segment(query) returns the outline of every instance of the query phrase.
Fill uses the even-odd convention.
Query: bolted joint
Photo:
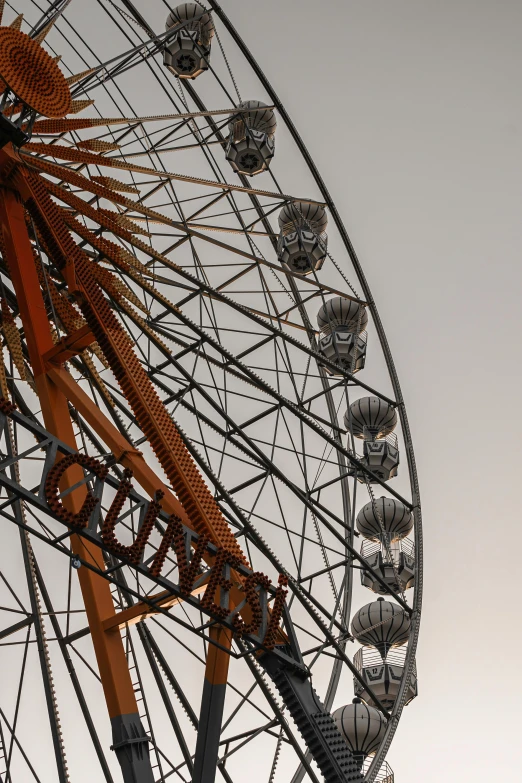
[[[129,714],[116,716],[111,719],[113,740],[111,748],[115,752],[121,767],[124,783],[155,783],[150,761],[149,750],[150,739],[145,732],[138,713]]]

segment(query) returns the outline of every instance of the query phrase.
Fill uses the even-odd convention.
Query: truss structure
[[[133,783],[238,781],[255,758],[255,783],[394,780],[384,761],[414,677],[422,592],[422,536],[417,476],[405,408],[385,334],[357,256],[322,179],[286,111],[220,5],[212,0],[199,14],[212,13],[219,47],[198,82],[174,78],[162,61],[166,47],[191,20],[160,33],[155,15],[167,15],[167,4],[153,3],[150,22],[129,0],[98,0],[92,16],[100,31],[100,43],[84,38],[81,5],[58,0],[43,8],[28,0],[25,20],[0,1],[0,88],[0,289],[3,356],[0,365],[0,518],[4,535],[0,567],[0,637],[3,671],[13,672],[0,705],[0,780],[119,781]],[[264,109],[275,110],[304,172],[298,188],[279,186],[276,161],[258,180],[227,170],[224,155],[230,124],[247,121],[229,55],[250,67],[265,97]],[[362,573],[403,612],[411,627],[397,696],[385,706],[350,653],[352,596],[365,593],[353,580]],[[355,522],[357,511],[379,489],[415,518],[415,582],[412,599],[360,553]],[[387,482],[356,447],[353,429],[342,420],[354,400],[371,395],[399,414],[405,477]],[[324,206],[334,221],[324,267],[304,276],[280,262],[274,218],[285,204]],[[315,313],[335,296],[371,314],[375,370],[347,368],[321,352]],[[363,762],[331,712],[348,701],[352,677],[381,715],[385,726],[377,750]],[[142,79],[139,102],[128,98]]]

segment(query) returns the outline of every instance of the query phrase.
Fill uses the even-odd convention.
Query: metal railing
[[[317,230],[315,221],[309,221],[304,218],[297,218],[284,224],[283,225],[280,230],[283,236],[293,233],[300,228],[314,233],[320,242],[322,242],[326,247],[328,235],[326,231],[322,231]]]
[[[380,769],[374,779],[375,783],[394,783],[394,773],[389,764],[385,761],[382,765]],[[370,756],[365,759],[366,760],[363,762],[362,771],[365,776],[369,768],[374,757]]]
[[[384,441],[392,447],[396,449],[398,448],[398,439],[396,433],[392,432],[384,437],[379,436],[377,428],[371,428],[364,426],[363,429],[363,439],[366,441],[377,441],[381,442]]]
[[[376,648],[372,647],[361,647],[355,654],[353,660],[354,665],[361,674],[364,669],[379,667],[385,664],[403,667],[406,659],[407,651],[407,645],[390,649],[384,659]]]
[[[386,545],[385,541],[376,541],[365,539],[361,546],[361,554],[364,558],[368,558],[380,551],[382,551],[384,562],[389,562],[391,556],[395,563],[398,563],[400,554],[403,553],[408,556],[414,558],[415,556],[415,546],[413,541],[409,538],[405,538],[400,540],[394,541]]]

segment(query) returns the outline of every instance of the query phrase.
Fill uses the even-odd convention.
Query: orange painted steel
[[[244,562],[245,558],[202,477],[187,450],[174,424],[157,395],[149,379],[135,355],[129,340],[93,279],[89,260],[76,245],[64,225],[60,210],[49,197],[46,187],[32,171],[17,172],[17,182],[24,174],[24,182],[19,184],[26,190],[27,205],[58,267],[66,272],[69,264],[70,282],[69,289],[80,294],[80,307],[121,386],[139,423],[149,440],[184,508],[184,522],[199,532],[207,533],[213,542],[228,549]],[[109,229],[127,237],[127,232],[106,215],[105,219]],[[105,240],[99,240],[104,246],[120,251],[117,246]],[[98,418],[101,414],[97,408],[94,414]],[[82,202],[86,210],[90,208]]]
[[[208,534],[214,543],[228,550],[242,562],[247,562],[235,538],[230,531],[192,459],[182,443],[182,452],[193,469],[189,483],[189,490],[198,490],[206,500],[210,500],[213,507],[213,519],[203,519],[204,525],[198,524],[198,519],[184,501],[179,489],[179,471],[174,473],[178,480],[176,486],[164,462],[160,461],[172,484],[183,503],[181,511],[179,501],[175,501],[178,507],[176,511],[172,510],[173,500],[171,496],[167,506],[167,499],[163,500],[163,505],[170,513],[174,513],[188,526],[200,533]],[[121,436],[114,426],[106,420],[102,423],[102,413],[72,381],[67,373],[61,373],[59,382],[63,384],[69,383],[69,398],[78,408],[102,438],[110,433],[113,445],[110,449],[116,448],[116,443],[120,438],[119,447],[122,452],[129,448],[129,444],[121,444]],[[95,221],[99,222],[108,230],[131,242],[133,241],[133,236],[106,213],[101,213],[70,192],[66,190],[62,195],[74,208],[79,210]],[[99,251],[121,268],[128,268],[120,247],[104,237],[97,237],[75,220],[75,229]],[[137,479],[151,495],[158,486],[157,479],[148,466],[141,459],[137,465],[135,460],[128,460],[122,463],[132,469]],[[90,272],[91,284],[93,272],[111,296],[110,274],[98,267],[94,267],[91,261],[85,257],[73,242],[67,232],[71,248],[80,253],[81,260]],[[110,316],[122,335],[143,378],[145,385],[150,388],[160,409],[164,412],[163,406],[157,397],[148,378],[130,348],[127,338],[102,297],[102,302],[106,312],[106,324]],[[49,206],[55,211],[55,223],[63,226],[63,221],[67,218],[59,207],[45,193]],[[57,195],[61,195],[61,191],[52,183],[45,180],[36,180],[44,187]],[[107,195],[107,189],[99,185],[90,185],[89,189],[98,191],[98,195]],[[226,535],[216,535],[214,524],[217,515],[220,524],[218,530]],[[244,596],[237,595],[234,590],[230,598],[238,604]],[[244,612],[246,623],[250,622],[248,606]],[[151,473],[143,484],[143,470]],[[169,416],[166,421],[176,433],[175,427]],[[93,326],[93,331],[98,338],[98,343],[102,344],[102,336],[98,335]],[[154,440],[149,435],[149,439],[154,449]],[[107,281],[103,282],[100,276],[101,272]],[[88,321],[87,311],[84,307],[84,315]],[[235,584],[241,584],[242,579],[237,579]],[[111,368],[115,371],[115,366],[111,361]],[[156,484],[151,484],[151,475]],[[37,177],[31,171],[29,176]],[[127,394],[127,398],[132,404],[132,400]],[[71,173],[73,180],[76,174]],[[84,179],[80,174],[78,178]]]
[[[46,374],[43,356],[54,347],[44,302],[34,261],[33,252],[26,227],[23,206],[17,192],[6,187],[0,180],[0,222],[6,258],[16,295],[45,424],[50,431],[67,444],[76,449],[73,427],[69,414],[67,399]],[[110,717],[138,712],[137,705],[120,634],[117,630],[106,632],[102,623],[115,614],[109,583],[85,567],[78,574],[87,616]],[[74,554],[100,568],[104,567],[101,552],[95,547],[92,552],[79,537],[71,535],[71,544]],[[80,487],[67,495],[64,502],[73,513],[78,513],[85,498],[85,487]],[[64,477],[63,489],[73,486],[83,480],[83,472],[79,466],[72,466]],[[3,149],[0,153],[0,171],[9,155]]]
[[[201,186],[274,198],[283,201],[297,201],[324,206],[324,202],[317,201],[313,199],[302,197],[297,197],[279,192],[263,190],[247,186],[239,185],[180,174],[129,163],[118,157],[107,157],[93,153],[83,152],[79,150],[61,145],[35,142],[25,144],[22,153],[31,164],[31,157],[27,153],[33,152],[42,155],[47,155],[66,161],[90,163],[104,167],[114,168],[126,171],[140,173],[160,178],[196,184]]]
[[[60,365],[82,352],[86,348],[91,345],[95,340],[94,336],[88,326],[85,325],[63,338],[49,351],[43,356],[44,362],[48,365]]]
[[[219,547],[217,556],[202,555],[208,564],[216,566],[195,593],[205,591],[201,605],[221,619],[247,598],[235,631],[260,625],[259,612],[248,604],[253,586],[238,575],[237,567],[248,562],[179,432],[134,351],[129,336],[119,323],[104,293],[121,303],[121,294],[140,308],[140,301],[113,274],[93,263],[75,242],[70,229],[82,235],[124,272],[137,262],[129,260],[129,253],[105,238],[96,236],[51,200],[54,194],[120,237],[146,252],[148,248],[132,235],[148,233],[126,217],[103,209],[95,210],[78,197],[40,176],[38,169],[116,203],[133,207],[133,203],[113,191],[138,192],[132,186],[101,176],[90,181],[78,173],[26,154],[33,152],[64,160],[162,176],[224,189],[278,196],[249,188],[160,172],[94,154],[118,149],[118,145],[97,139],[77,141],[77,149],[55,145],[27,143],[22,156],[9,144],[0,149],[0,244],[14,287],[45,427],[62,441],[77,449],[69,403],[88,421],[122,465],[130,469],[144,490],[154,499],[149,508],[150,518],[141,531],[143,548],[161,505],[171,516],[169,527],[182,523],[200,534],[199,548],[210,540]],[[20,101],[47,118],[36,123],[41,132],[55,133],[113,122],[123,123],[126,119],[63,119],[68,113],[85,107],[90,101],[72,101],[69,86],[93,70],[65,79],[56,62],[40,46],[51,24],[34,40],[20,31],[18,18],[10,28],[0,28],[0,84],[8,85]],[[110,718],[136,714],[138,709],[120,632],[122,626],[145,619],[155,609],[142,603],[116,614],[108,582],[85,567],[77,572]],[[114,426],[73,379],[63,364],[89,347],[111,368],[138,424],[150,444],[174,492],[159,480],[142,455]],[[202,713],[219,731],[229,668],[233,631],[215,623],[209,631]],[[60,490],[71,489],[62,502],[67,513],[78,514],[87,496],[81,462],[69,465],[59,483]],[[28,233],[31,221],[41,247],[65,279],[68,295],[75,300],[74,307],[46,277]],[[104,571],[102,550],[90,546],[77,535],[71,534],[71,549],[85,561]],[[46,291],[67,335],[58,341],[49,321],[42,289]],[[121,549],[112,522],[106,517],[101,535]],[[168,608],[181,600],[158,594],[158,607]],[[22,352],[16,350],[20,374],[26,377]],[[220,607],[221,590],[228,592],[229,608]],[[231,580],[221,577],[226,561],[231,565]],[[157,214],[143,206],[138,210],[152,218]],[[251,575],[268,583],[268,578],[256,573]],[[172,545],[166,534],[164,547]],[[217,744],[215,729],[211,743]],[[17,104],[11,111],[22,110]]]
[[[152,495],[158,487],[158,479],[143,458],[109,422],[103,426],[103,417],[98,409],[64,369],[56,368],[47,373],[47,363],[61,346],[53,343],[34,259],[33,250],[28,237],[23,208],[17,193],[4,190],[0,192],[0,216],[6,252],[23,322],[46,426],[61,439],[75,447],[74,435],[66,401],[71,399],[89,422],[94,425],[120,461],[133,469],[141,485]],[[108,583],[87,569],[82,569],[79,574],[85,606],[110,717],[137,712],[137,705],[119,632],[120,622],[115,612]],[[225,684],[228,678],[229,654],[210,643],[205,668],[205,679],[212,684]],[[87,561],[104,568],[99,549],[91,553],[78,536],[72,536],[74,552]],[[191,526],[192,521],[177,499],[171,493],[162,501],[166,509],[175,514]],[[232,641],[231,632],[215,626],[210,633],[211,639],[230,650]],[[78,489],[67,496],[66,504],[73,513],[78,512],[85,498],[85,489]],[[82,480],[83,474],[79,466],[72,466],[68,471],[64,488],[72,486]],[[79,330],[84,338],[91,332],[87,326]],[[232,606],[236,596],[230,596]]]
[[[225,547],[246,563],[241,549],[184,443],[175,424],[165,408],[135,353],[128,336],[116,318],[91,272],[91,262],[76,244],[64,223],[59,209],[51,199],[45,186],[34,172],[18,168],[12,178],[23,193],[27,207],[37,227],[45,240],[54,262],[64,275],[70,292],[77,295],[80,308],[131,407],[140,427],[146,436],[196,531],[208,534],[216,545]]]
[[[158,613],[158,609],[148,603],[139,602],[126,609],[119,611],[115,616],[104,623],[104,628],[107,630],[116,626],[122,629],[142,621],[153,615]],[[179,604],[182,604],[184,599],[172,596],[168,591],[163,591],[162,593],[150,595],[149,600],[154,602],[156,606],[162,609],[166,609]],[[206,590],[206,583],[199,586],[191,592],[191,596],[197,596]]]
[[[119,463],[132,471],[136,480],[151,498],[158,489],[163,490],[165,494],[162,500],[162,506],[165,511],[178,517],[183,523],[192,528],[191,520],[179,500],[175,497],[170,488],[161,481],[145,459],[141,451],[137,450],[120,432],[115,426],[100,410],[91,398],[74,380],[70,374],[63,368],[51,368],[48,374],[50,378],[80,413],[87,422],[92,427],[114,455]]]
[[[110,167],[117,166],[120,161],[107,158],[97,153],[85,151],[60,145],[53,145],[40,142],[31,142],[24,145],[24,151],[53,156],[53,150],[56,158],[68,161],[97,164]]]
[[[52,183],[46,182],[9,147],[0,152],[0,216],[7,257],[24,327],[31,362],[47,428],[65,442],[75,447],[74,433],[68,410],[70,401],[102,438],[121,463],[132,470],[138,482],[153,497],[159,488],[165,491],[161,506],[188,526],[231,553],[232,561],[246,563],[246,559],[178,431],[134,352],[128,336],[116,318],[99,284],[111,294],[111,275],[96,267],[75,242],[63,219],[62,210],[51,200]],[[119,630],[122,618],[116,615],[108,583],[87,569],[82,569],[79,574],[87,615],[110,716],[138,712]],[[177,496],[160,482],[141,454],[116,429],[60,364],[94,342],[99,346]],[[27,228],[24,206],[31,217],[46,253],[62,273],[83,317],[73,311],[72,305],[62,306],[69,335],[54,345],[41,288],[41,282]],[[232,632],[216,624],[210,631],[211,643],[208,648],[204,679],[211,685],[226,685],[232,640]],[[90,553],[78,536],[72,536],[74,552],[103,568],[100,550]],[[121,237],[129,233],[110,214],[95,212],[98,220]],[[231,611],[244,597],[240,581],[234,573],[229,596]],[[70,492],[66,502],[75,514],[85,498],[85,488]],[[80,466],[72,466],[66,474],[63,488],[73,486],[84,478]],[[126,263],[118,246],[104,239],[97,239],[121,265]],[[99,156],[67,149],[68,158],[84,162],[99,160]],[[107,197],[107,188],[94,182],[89,189]],[[133,610],[133,618],[142,619],[150,612]],[[206,598],[218,601],[219,588]],[[248,624],[250,611],[246,605],[243,617]],[[109,191],[112,201],[125,200]],[[47,145],[26,145],[42,151]],[[82,201],[82,212],[91,209]]]
[[[230,656],[225,650],[230,650],[232,643],[232,634],[230,630],[221,626],[215,626],[210,629],[209,636],[215,644],[209,645],[207,654],[205,674],[205,678],[211,685],[225,685],[228,680],[228,675]]]
[[[186,511],[167,485],[161,482],[140,451],[134,448],[109,419],[104,415],[85,391],[79,386],[65,369],[53,367],[48,371],[48,376],[74,406],[114,455],[119,463],[132,471],[135,479],[149,496],[153,496],[159,487],[165,494],[161,501],[163,509],[176,517],[189,528],[194,529],[192,522]],[[244,601],[245,597],[241,579],[233,568],[231,574],[233,585],[230,591],[230,610]],[[247,625],[255,621],[250,604],[247,602],[241,609],[240,614]],[[279,629],[277,637],[283,644],[287,641],[283,631]],[[214,563],[214,559],[205,554],[203,558],[211,567]],[[210,661],[209,666],[211,670],[214,664]],[[110,622],[116,623],[117,616]]]
[[[112,151],[119,149],[119,145],[118,144],[97,139],[89,139],[76,142],[76,146],[81,149],[85,149],[89,151],[101,152]]]
[[[62,118],[71,110],[71,95],[66,80],[56,62],[37,42],[19,30],[4,27],[0,29],[0,74],[2,78],[21,101],[44,116],[54,118]]]
[[[62,395],[63,400],[73,397],[73,401],[83,413],[87,420],[91,419],[91,424],[96,425],[95,429],[100,433],[100,429],[104,429],[104,437],[113,452],[119,455],[123,464],[127,463],[134,470],[138,469],[136,477],[142,485],[152,495],[158,486],[157,477],[148,467],[141,455],[134,450],[114,427],[100,427],[101,415],[99,409],[94,406],[86,395],[82,401],[83,394],[81,389],[74,382],[71,377],[64,369],[54,369],[49,373],[50,379],[45,375],[46,367],[45,361],[57,356],[57,349],[62,350],[60,346],[53,345],[37,274],[34,264],[33,253],[28,239],[22,207],[16,199],[19,206],[21,231],[25,233],[33,271],[33,277],[37,283],[37,296],[41,301],[40,310],[44,315],[47,326],[47,340],[37,353],[37,359],[40,363],[39,370],[39,378],[44,380],[50,388],[57,391],[59,387],[49,381],[52,377],[60,383],[63,389],[67,389],[68,395]],[[119,622],[117,622],[109,590],[110,612],[105,612],[103,617],[98,611],[97,601],[88,601],[90,596],[84,596],[92,634],[93,628],[91,622],[92,617],[97,625],[101,625],[101,635],[106,639],[114,638],[117,633],[121,649],[123,650],[118,632]],[[229,656],[224,650],[218,648],[211,644],[208,651],[205,673],[205,679],[212,684],[225,684],[228,678]],[[193,519],[189,516],[176,498],[171,495],[162,502],[168,511],[177,515],[192,527],[194,526]],[[211,639],[230,649],[232,641],[231,633],[219,627],[211,629]],[[111,693],[106,695],[111,717],[122,712],[114,712],[114,707],[117,702],[121,707],[121,698],[118,702],[115,698],[117,688],[111,687]],[[103,683],[107,681],[107,673],[110,669],[110,661],[101,659],[101,654],[98,659]],[[54,421],[55,431],[58,436],[65,440],[63,426],[58,427],[58,423]],[[79,330],[83,338],[91,332],[87,326]],[[210,528],[209,532],[213,534],[212,538],[218,543],[222,543],[216,535],[214,529]],[[78,476],[74,476],[73,484],[82,479],[81,471],[78,467]],[[71,510],[77,512],[83,500],[83,496]],[[135,703],[125,706],[128,712],[135,712]],[[76,275],[74,271],[70,270],[70,276],[75,288]],[[69,349],[72,335],[65,342],[64,348]],[[202,478],[194,465],[194,472],[202,483]],[[40,232],[45,233],[46,226],[40,223]],[[72,428],[67,410],[67,422],[72,434]],[[98,342],[103,343],[102,335],[98,334]],[[231,598],[231,608],[234,603],[235,594]],[[32,191],[28,188],[34,201],[36,201]],[[93,641],[96,647],[96,637],[93,633]],[[209,496],[213,499],[205,485],[203,484]],[[83,312],[88,321],[88,313]],[[241,559],[245,562],[240,549]],[[123,670],[128,674],[126,665]],[[113,681],[114,677],[109,677],[109,681]],[[47,236],[48,244],[51,237]],[[221,515],[216,505],[216,509],[221,517]],[[73,467],[69,472],[73,474]],[[83,546],[80,540],[78,545]],[[86,553],[80,553],[85,557]],[[86,571],[82,573],[92,574]],[[103,656],[106,660],[109,656]],[[235,548],[239,549],[237,543]],[[104,587],[108,588],[105,582]],[[29,331],[33,331],[29,326]],[[73,498],[71,493],[71,503]],[[133,692],[132,697],[135,701]]]
[[[114,426],[100,411],[74,382],[69,374],[62,371],[58,374],[54,371],[54,380],[64,388],[68,386],[67,393],[69,398],[114,453],[119,449],[124,454],[129,445]],[[80,222],[62,212],[60,208],[53,204],[59,215],[96,249],[123,270],[128,269],[128,265],[122,253],[122,248],[104,237],[96,236]],[[163,507],[170,513],[174,513],[184,524],[200,533],[208,534],[213,542],[225,548],[244,563],[247,563],[233,536],[231,544],[215,538],[210,527],[203,530],[194,524],[193,516],[184,509],[169,492],[162,502]],[[64,191],[63,197],[71,206],[129,242],[133,242],[133,236],[110,217],[110,213],[98,211],[68,191]],[[131,456],[132,448],[126,458],[121,460],[122,464],[132,469],[135,477],[151,496],[158,486],[157,478],[139,453]],[[234,585],[230,593],[231,608],[242,602],[245,594],[241,592],[242,579],[232,570]],[[117,296],[117,292],[111,290],[111,275],[105,270],[91,265],[97,279],[111,296]],[[253,619],[249,603],[240,611],[246,624],[251,624]],[[47,188],[58,195],[58,188],[48,181],[44,181]],[[286,641],[284,634],[280,628],[276,633],[279,640]],[[208,564],[213,566],[213,558],[204,557]],[[106,190],[101,186],[95,186],[98,191]],[[202,478],[197,470],[198,478]],[[147,285],[142,280],[141,285]]]
[[[135,479],[147,494],[152,496],[159,487],[165,494],[161,501],[163,509],[176,517],[189,528],[195,529],[186,511],[167,485],[161,482],[140,451],[134,448],[109,419],[104,415],[85,391],[79,386],[64,368],[53,368],[48,371],[48,376],[80,413],[115,456],[119,463],[132,471]],[[243,580],[232,571],[234,584],[230,592],[231,608],[242,602],[246,596],[239,586]],[[252,613],[248,603],[240,610],[245,623],[252,623]],[[205,555],[204,559],[209,565],[213,565],[213,559]]]
[[[99,184],[111,190],[111,197],[114,201],[114,191],[130,193],[136,195],[140,195],[138,188],[115,178],[103,176],[92,176],[90,180],[96,184]]]

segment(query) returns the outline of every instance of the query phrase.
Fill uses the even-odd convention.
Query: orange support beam
[[[48,371],[48,376],[80,413],[115,456],[119,463],[132,471],[136,481],[151,498],[159,488],[165,492],[161,502],[162,507],[167,513],[176,515],[184,525],[194,530],[195,526],[179,500],[175,496],[169,486],[162,482],[139,450],[135,449],[132,445],[103,413],[85,391],[79,386],[65,369],[54,367]],[[245,596],[238,586],[243,582],[233,568],[231,574],[232,580],[236,583],[230,591],[231,606],[242,602]],[[240,612],[247,623],[251,621],[250,607],[247,603]],[[205,555],[204,559],[210,562]]]
[[[193,529],[193,525],[181,503],[174,495],[169,487],[159,479],[157,475],[144,458],[142,453],[133,446],[101,411],[85,391],[79,386],[65,369],[54,367],[48,371],[48,376],[80,413],[103,441],[114,455],[119,463],[133,471],[134,478],[151,498],[159,488],[165,492],[162,502],[162,507],[167,513],[176,515],[184,524]]]
[[[0,222],[7,263],[15,290],[45,424],[48,430],[73,448],[77,448],[72,424],[69,414],[67,398],[47,376],[44,356],[54,348],[51,332],[25,221],[24,210],[19,194],[1,182],[2,165],[12,165],[13,156],[4,149],[0,151]],[[148,755],[148,744],[140,724],[137,704],[119,629],[105,631],[103,623],[115,614],[109,583],[89,569],[83,568],[77,571],[107,705],[113,728],[116,750],[126,782],[138,780],[142,783],[154,783]],[[71,535],[71,545],[74,553],[102,570],[104,566],[101,551],[94,547],[90,548],[77,535]],[[143,758],[136,764],[131,764],[124,741],[127,731],[132,726],[144,737]],[[79,511],[85,497],[85,487],[80,487],[67,495],[63,502],[74,514]],[[72,466],[64,476],[62,489],[73,486],[84,479],[81,466]]]
[[[27,207],[52,255],[54,262],[65,276],[70,293],[77,295],[80,308],[116,378],[140,427],[147,438],[173,488],[190,518],[193,526],[198,532],[208,534],[216,545],[225,547],[246,563],[244,554],[185,444],[173,420],[167,411],[137,356],[127,333],[119,322],[92,273],[91,262],[76,244],[63,221],[62,214],[50,197],[44,184],[36,173],[28,169],[15,169],[13,180],[22,193]]]
[[[26,227],[22,205],[15,192],[0,188],[0,218],[4,243],[12,281],[14,285],[43,414],[46,428],[55,435],[73,448],[77,448],[66,397],[47,377],[43,358],[54,346]],[[105,636],[102,626],[103,621],[115,613],[108,582],[87,569],[78,572],[95,645],[103,678],[110,715],[134,711],[136,703],[130,678],[127,684],[120,670],[128,671],[122,641],[115,645],[113,639]],[[80,538],[72,536],[74,552],[104,569],[100,552],[94,548],[88,551]],[[85,497],[85,488],[79,488],[67,495],[65,502],[69,504],[71,511],[78,512]],[[83,472],[80,466],[72,466],[64,477],[64,484],[72,486],[83,480]]]
[[[54,365],[59,366],[80,353],[96,340],[89,327],[85,325],[73,333],[68,335],[63,338],[50,350],[43,355],[43,360],[46,365]]]
[[[151,497],[160,488],[166,492],[161,505],[192,529],[208,535],[215,544],[231,552],[237,560],[247,562],[219,507],[134,351],[128,336],[115,316],[92,274],[89,260],[76,244],[38,175],[22,166],[15,153],[0,149],[0,184],[3,164],[7,166],[10,181],[19,191],[55,263],[64,276],[70,293],[76,295],[87,325],[54,346],[24,218],[23,206],[17,191],[4,189],[0,197],[0,216],[8,261],[19,304],[37,387],[47,428],[76,449],[68,407],[69,400],[102,438],[121,463],[132,470],[137,481]],[[90,628],[114,731],[117,724],[121,736],[133,735],[133,727],[124,721],[138,712],[119,631],[122,624],[143,619],[150,613],[138,605],[125,615],[116,615],[107,581],[82,568],[79,573]],[[94,339],[98,342],[142,430],[147,437],[176,495],[160,482],[141,454],[117,430],[60,364],[90,344]],[[211,783],[215,777],[232,639],[231,630],[215,625],[210,631],[211,643],[208,649],[193,783]],[[127,781],[150,783],[152,772],[142,767],[139,776],[124,766],[129,754],[144,759],[138,748],[123,741],[114,743]],[[232,573],[233,588],[229,592],[230,610],[244,598],[239,576]],[[74,536],[74,549],[87,560],[103,565],[100,552],[88,553],[81,540]],[[77,510],[85,496],[81,489],[67,495],[72,510]],[[84,476],[78,465],[67,474],[68,486],[72,486]],[[247,604],[241,614],[250,614]]]
[[[119,612],[104,622],[104,628],[106,631],[117,627],[121,629],[127,626],[133,625],[144,620],[158,612],[154,607],[147,603],[139,602],[126,609]],[[164,609],[183,603],[183,598],[176,598],[166,591],[150,596],[150,600],[163,609]],[[205,591],[206,584],[200,586],[191,593],[195,596]]]

